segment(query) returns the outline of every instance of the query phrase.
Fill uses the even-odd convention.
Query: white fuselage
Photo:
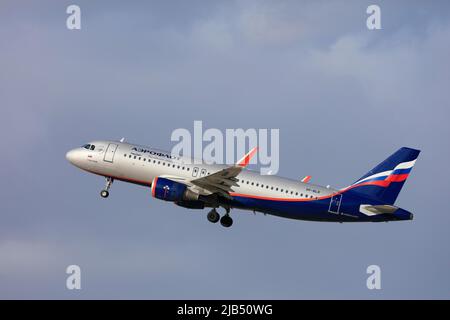
[[[89,146],[95,146],[94,150],[81,147],[72,150],[66,155],[70,162],[82,169],[99,175],[142,185],[150,186],[155,177],[164,176],[173,176],[183,178],[187,180],[193,179],[208,175],[227,167],[226,165],[207,164],[201,163],[197,165],[193,160],[171,155],[167,152],[152,148],[133,144],[111,141],[93,141]],[[260,175],[257,171],[245,170],[238,175],[238,186],[233,187],[234,194],[239,194],[278,199],[284,199],[288,198],[297,199],[311,199],[331,194],[337,190],[270,175]]]
[[[233,165],[208,164],[181,157],[153,148],[127,143],[112,141],[95,141],[84,146],[69,151],[66,156],[69,161],[76,166],[89,172],[106,177],[106,187],[100,193],[103,198],[107,198],[112,181],[119,180],[151,187],[151,195],[158,199],[172,202],[183,207],[193,209],[213,208],[207,215],[209,222],[218,222],[216,208],[223,207],[227,213],[219,220],[224,227],[232,226],[232,220],[229,213],[232,208],[237,208],[300,220],[340,222],[373,222],[411,220],[413,216],[410,212],[395,206],[389,196],[397,196],[420,151],[409,148],[402,148],[355,183],[345,188],[338,190],[270,175],[261,175],[257,172],[244,169],[258,148],[254,148],[237,163]]]

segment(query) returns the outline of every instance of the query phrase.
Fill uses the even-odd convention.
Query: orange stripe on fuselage
[[[269,197],[253,195],[230,192],[231,197],[232,196],[250,198],[263,200],[276,201],[301,202],[301,201],[305,202],[307,201],[320,200],[326,198],[331,197],[331,195],[322,197],[312,198],[283,198]]]

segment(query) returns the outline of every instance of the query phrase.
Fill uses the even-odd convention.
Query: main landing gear
[[[220,217],[219,213],[217,212],[216,208],[213,208],[212,210],[208,212],[207,217],[208,221],[210,221],[212,223],[217,223],[220,219],[220,222],[222,226],[227,228],[232,226],[233,222],[233,219],[230,217],[229,212],[230,214],[230,209],[228,208],[224,208],[226,209],[226,213],[224,216]]]
[[[212,223],[216,223],[220,220],[220,216],[218,212],[217,212],[215,208],[213,208],[209,213],[208,211],[207,217],[208,221]]]
[[[231,227],[233,223],[233,219],[230,217],[228,213],[224,215],[220,220],[221,225],[227,228]]]
[[[109,190],[114,180],[111,178],[110,177],[106,177],[106,182],[105,189],[100,192],[101,197],[106,198],[109,196]]]

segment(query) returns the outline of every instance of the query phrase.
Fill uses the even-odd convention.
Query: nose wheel
[[[101,197],[106,198],[109,196],[109,192],[106,190],[102,190],[100,193]]]
[[[114,180],[112,178],[108,177],[107,176],[106,181],[105,189],[100,192],[101,197],[103,198],[107,198],[109,195],[109,190]]]

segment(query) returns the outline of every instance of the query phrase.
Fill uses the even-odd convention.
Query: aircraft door
[[[104,157],[104,161],[112,163],[114,158],[114,156],[118,146],[117,144],[110,143],[107,148]]]
[[[338,214],[340,213],[340,209],[342,200],[342,194],[338,194],[331,197],[329,208],[328,212],[329,211],[331,213]]]

